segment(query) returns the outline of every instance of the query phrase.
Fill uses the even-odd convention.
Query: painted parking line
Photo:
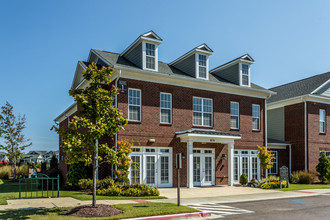
[[[217,215],[224,215],[222,216],[229,215],[234,215],[241,214],[254,213],[254,211],[251,211],[234,207],[230,206],[226,206],[219,203],[210,203],[206,204],[191,204],[186,206],[188,206],[197,209],[201,211],[206,212]]]

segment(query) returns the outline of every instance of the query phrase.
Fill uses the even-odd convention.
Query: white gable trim
[[[313,91],[312,90],[311,94],[315,94],[316,92],[320,90],[329,83],[330,83],[330,79],[328,80],[320,86]]]
[[[75,102],[70,106],[62,113],[57,117],[54,120],[55,122],[59,122],[60,123],[68,117],[75,113],[76,111],[77,113],[77,103]]]
[[[245,60],[244,57],[246,56],[250,57],[251,56],[246,55],[242,57],[241,57],[230,62],[226,64],[215,68],[210,71],[210,73],[211,73],[227,68],[238,63],[244,63],[249,64],[249,65],[254,63],[253,59],[251,58],[253,60],[251,61]]]
[[[280,108],[286,106],[292,105],[305,102],[305,101],[312,102],[320,103],[325,104],[330,104],[330,98],[322,96],[314,95],[310,94],[312,95],[305,95],[291,98],[271,103],[268,103],[267,107],[269,111],[270,110]]]
[[[186,53],[170,63],[169,64],[169,65],[173,65],[191,56],[192,54],[197,53],[203,54],[208,56],[213,54],[213,51],[205,44],[201,44],[203,45],[198,46],[191,50]],[[201,48],[203,47],[205,47],[209,50],[208,51],[200,49]]]

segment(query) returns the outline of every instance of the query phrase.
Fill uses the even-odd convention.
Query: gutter
[[[268,127],[267,119],[268,121],[267,105],[267,99],[269,99],[270,98],[272,94],[269,94],[267,98],[265,99],[264,104],[265,102],[264,106],[265,104],[264,111],[265,112],[264,116],[265,124],[264,122],[265,126],[265,145],[267,151],[268,149],[268,132],[267,125]],[[266,180],[268,177],[268,170],[266,170]]]
[[[305,145],[305,171],[309,170],[308,169],[307,164],[307,146],[308,148],[307,143],[307,103],[305,99],[304,101],[304,133],[305,139],[304,137],[305,141],[304,139]]]
[[[119,73],[118,74],[115,82],[115,86],[118,87],[118,81],[121,76],[121,69],[119,69]],[[115,150],[117,150],[118,144],[117,145],[118,139],[118,131],[115,135]],[[118,108],[118,103],[117,94],[115,97],[115,107]],[[111,173],[112,179],[114,179],[114,175],[113,171],[114,169],[112,169]],[[116,170],[117,168],[117,167],[115,164],[115,168]]]

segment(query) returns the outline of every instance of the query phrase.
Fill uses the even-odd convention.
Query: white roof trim
[[[323,87],[329,83],[330,83],[330,79],[328,80],[320,86],[310,93],[312,94],[316,93],[318,91]]]
[[[124,56],[127,52],[135,47],[137,43],[138,43],[143,40],[150,41],[154,43],[158,44],[162,43],[162,39],[155,33],[152,31],[150,31],[141,35],[131,44],[120,54],[120,56]],[[154,36],[155,38],[156,36],[156,39],[147,37],[149,34],[150,36],[150,34]]]
[[[286,99],[275,102],[269,103],[267,105],[267,109],[270,110],[279,108],[290,105],[301,103],[305,101],[314,102],[325,104],[330,104],[330,97],[318,96],[320,95],[306,94],[308,95],[304,95]]]
[[[253,62],[255,61],[249,61],[244,59],[244,57],[249,56],[247,57],[251,57],[248,55],[244,55],[246,56],[243,56],[228,63],[224,65],[222,65],[211,70],[210,73],[212,73],[223,69],[228,68],[228,67],[240,62],[251,64],[255,63]],[[253,60],[252,57],[251,59]]]
[[[76,71],[78,71],[78,67],[79,65],[84,69],[86,70],[86,66],[82,61],[78,61],[78,62],[75,73],[74,78],[72,83],[71,88],[74,88],[74,86],[77,76],[79,73]],[[82,80],[82,81],[77,84],[80,85],[85,79]]]
[[[66,118],[70,116],[76,112],[77,112],[77,104],[75,101],[73,104],[69,106],[66,110],[53,120],[56,122],[61,122],[66,119]]]
[[[121,77],[126,78],[151,82],[159,83],[169,85],[179,86],[217,92],[253,97],[265,99],[271,94],[277,94],[272,91],[268,90],[269,91],[260,91],[259,89],[255,89],[250,87],[244,87],[232,84],[221,85],[221,84],[215,82],[203,80],[196,80],[195,78],[182,76],[176,76],[172,75],[170,77],[166,74],[158,72],[148,71],[137,69],[133,71],[132,69],[121,66],[117,68],[119,69],[123,70]]]
[[[229,143],[233,144],[235,140],[241,139],[241,137],[239,136],[235,136],[219,135],[215,135],[199,134],[194,134],[190,133],[186,134],[177,135],[178,138],[179,137],[181,142],[191,142],[189,141],[196,142],[214,143],[231,144]]]
[[[187,58],[193,54],[196,53],[200,53],[208,55],[212,55],[213,51],[204,43],[194,48],[178,58],[170,63],[169,64],[169,65],[173,65]],[[203,47],[205,47],[209,50],[206,51],[206,50],[199,49]]]

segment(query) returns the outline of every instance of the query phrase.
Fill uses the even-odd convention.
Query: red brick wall
[[[330,151],[330,136],[328,132],[330,131],[330,106],[326,104],[317,103],[311,102],[307,102],[308,116],[308,169],[311,171],[316,172],[316,167],[320,153],[320,151],[324,150],[326,151]],[[324,134],[319,132],[319,110],[322,109],[326,110],[326,133]]]
[[[235,141],[235,148],[240,149],[250,148],[256,149],[256,145],[264,145],[264,100],[260,99],[228,94],[193,89],[159,84],[147,82],[125,79],[120,79],[127,81],[128,88],[134,88],[141,89],[142,93],[142,118],[141,122],[130,122],[125,128],[125,130],[119,132],[119,139],[133,139],[141,144],[141,146],[171,146],[171,143],[175,137],[175,132],[192,128],[193,119],[192,114],[192,102],[193,96],[195,96],[213,99],[213,127],[202,127],[214,129],[218,131],[228,132],[242,135],[242,140]],[[160,124],[160,92],[165,92],[172,93],[172,104],[173,108],[172,119],[173,123],[170,125]],[[230,101],[235,101],[240,103],[240,130],[230,130]],[[256,132],[252,132],[252,104],[259,104],[261,109],[261,130]],[[128,94],[120,94],[118,97],[118,106],[122,111],[126,118],[128,114]],[[156,139],[156,143],[147,143],[150,138]]]
[[[68,166],[65,162],[65,155],[62,148],[60,146],[59,149],[59,167],[63,180],[63,182],[66,182],[67,178],[66,175],[68,170]],[[67,128],[68,126],[68,119],[64,119],[59,125],[60,128]],[[61,136],[59,136],[59,145],[61,145]]]
[[[299,170],[304,170],[305,164],[304,160],[305,161],[304,128],[304,103],[300,103],[298,104],[287,106],[285,108],[285,140],[291,143],[292,145],[292,171]]]

